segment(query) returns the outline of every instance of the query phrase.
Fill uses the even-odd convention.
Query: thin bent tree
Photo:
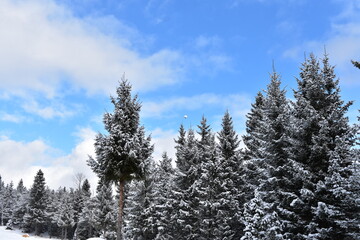
[[[114,106],[114,112],[110,113],[106,112],[103,117],[103,121],[105,129],[109,134],[98,133],[95,139],[95,158],[89,156],[88,163],[92,170],[97,174],[99,178],[109,183],[115,183],[119,191],[117,231],[117,240],[123,240],[123,234],[122,229],[123,221],[124,189],[125,183],[133,179],[143,179],[145,176],[145,163],[150,157],[153,151],[153,147],[150,142],[151,138],[145,136],[144,126],[140,126],[140,114],[141,106],[136,95],[132,98],[131,91],[131,85],[123,76],[117,89],[117,97],[110,97],[111,101]]]

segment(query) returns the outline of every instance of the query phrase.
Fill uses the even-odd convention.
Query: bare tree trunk
[[[118,213],[117,230],[117,240],[123,240],[122,226],[123,224],[123,215],[124,197],[124,189],[125,181],[120,180],[119,189],[119,196],[118,209]]]

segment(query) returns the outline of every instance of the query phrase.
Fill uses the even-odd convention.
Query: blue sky
[[[195,127],[204,114],[215,131],[219,130],[223,113],[228,109],[233,117],[236,128],[241,135],[244,131],[245,117],[258,90],[266,88],[273,63],[291,97],[304,55],[313,52],[321,58],[325,47],[340,79],[343,100],[356,100],[348,115],[354,122],[359,108],[360,72],[351,65],[350,59],[360,60],[360,0],[234,0],[222,1],[186,0],[182,1],[164,0],[1,0],[0,5],[0,150],[1,157],[0,173],[6,181],[24,179],[29,187],[36,171],[42,167],[49,186],[56,188],[61,185],[74,186],[73,175],[80,172],[85,174],[95,186],[96,179],[86,164],[87,154],[93,154],[93,140],[96,132],[103,131],[102,113],[112,110],[109,98],[124,73],[132,84],[143,105],[141,117],[148,133],[152,135],[155,146],[154,158],[159,158],[163,150],[174,156],[173,139],[181,122],[187,127]],[[188,119],[182,118],[186,114]]]

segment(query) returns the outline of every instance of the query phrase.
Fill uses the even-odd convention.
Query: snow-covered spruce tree
[[[3,204],[4,201],[3,200],[5,185],[3,181],[2,182],[2,178],[0,174],[0,225],[2,226],[4,225],[3,216],[3,211],[4,207]]]
[[[281,233],[283,230],[283,224],[278,215],[276,211],[273,211],[273,205],[263,201],[263,196],[260,195],[262,194],[255,189],[254,197],[249,202],[245,203],[244,208],[244,212],[243,216],[245,225],[244,234],[241,238],[241,240],[282,240],[284,239]]]
[[[317,225],[322,223],[317,222],[316,212],[309,212],[309,207],[316,208],[319,206],[319,200],[321,196],[314,195],[319,180],[323,182],[329,173],[330,161],[332,152],[338,147],[338,143],[337,139],[347,142],[351,147],[354,143],[354,139],[351,133],[351,128],[345,115],[352,102],[344,103],[341,99],[340,94],[339,81],[336,77],[334,71],[334,67],[330,66],[328,56],[325,54],[322,60],[322,66],[312,53],[303,63],[298,81],[298,88],[294,93],[296,101],[293,105],[293,124],[291,141],[292,145],[291,150],[292,158],[305,166],[306,170],[310,172],[311,176],[311,181],[306,188],[312,193],[309,195],[307,207],[301,209],[301,216],[310,235],[316,235],[318,230]],[[339,163],[341,168],[345,168],[352,163],[348,160],[348,151],[339,152]]]
[[[111,97],[111,101],[114,106],[114,113],[105,113],[103,120],[108,135],[99,133],[95,140],[95,148],[96,158],[89,157],[88,163],[96,174],[103,180],[116,183],[119,189],[119,194],[117,232],[117,240],[123,240],[123,235],[122,230],[123,220],[124,190],[125,183],[132,179],[140,179],[144,177],[144,161],[149,158],[154,148],[150,145],[150,137],[145,138],[144,128],[140,126],[140,118],[139,113],[142,105],[138,102],[137,96],[131,97],[131,84],[123,77],[117,90],[117,97]]]
[[[222,128],[218,135],[218,149],[220,154],[218,164],[218,174],[214,182],[217,186],[217,200],[219,204],[216,214],[215,226],[217,226],[214,233],[216,239],[238,239],[242,236],[243,226],[241,220],[241,205],[242,193],[240,190],[243,184],[239,173],[241,165],[242,165],[241,158],[238,148],[240,142],[238,136],[233,127],[232,117],[230,115],[228,111],[226,111],[222,120]]]
[[[98,236],[98,232],[96,229],[97,224],[96,220],[95,211],[97,207],[96,200],[95,196],[91,198],[89,197],[85,202],[85,206],[80,216],[78,226],[76,230],[76,237],[80,240],[85,240],[92,237]]]
[[[171,218],[173,211],[172,205],[173,199],[172,190],[173,186],[174,170],[171,163],[172,159],[168,157],[167,153],[164,152],[155,173],[154,186],[153,188],[154,192],[154,205],[155,209],[154,220],[154,224],[156,229],[156,233],[155,240],[171,240],[173,235],[172,231],[172,227]]]
[[[217,182],[215,185],[215,181],[218,180],[218,157],[219,153],[215,141],[215,136],[212,132],[210,127],[207,123],[207,119],[203,116],[199,126],[198,124],[199,129],[197,133],[201,136],[197,143],[198,145],[199,157],[200,161],[199,166],[199,201],[199,216],[201,216],[200,223],[200,234],[199,239],[215,239],[214,229],[217,227],[216,224],[215,217],[218,210],[219,203],[217,197],[217,186],[221,183]]]
[[[154,188],[155,166],[153,161],[149,159],[145,165],[145,177],[143,181],[132,181],[130,185],[129,190],[128,196],[126,200],[126,206],[125,210],[126,214],[126,224],[125,233],[126,239],[137,239],[141,240],[154,239],[157,234],[157,229],[155,225],[155,201]]]
[[[69,192],[64,188],[63,192],[60,195],[60,199],[58,199],[58,206],[56,214],[56,222],[57,226],[61,229],[61,239],[68,239],[68,234],[70,229],[75,225],[74,216],[73,202],[71,201],[71,197]]]
[[[45,185],[45,180],[44,175],[41,168],[37,173],[34,179],[34,182],[30,190],[30,195],[28,208],[28,213],[24,215],[26,225],[30,227],[30,231],[35,230],[35,234],[38,235],[43,231],[44,224],[46,220],[46,211],[47,197]]]
[[[331,152],[329,163],[329,168],[324,180],[317,183],[316,193],[317,199],[317,206],[313,208],[314,214],[313,225],[315,229],[311,232],[310,236],[314,236],[318,239],[359,239],[360,235],[360,217],[358,213],[360,212],[360,198],[359,177],[356,172],[358,163],[355,157],[350,150],[351,145],[346,140],[338,138],[335,150]],[[344,153],[348,153],[348,158],[346,159],[341,157]],[[351,160],[352,164],[348,166],[343,162]]]
[[[14,209],[11,220],[12,220],[13,224],[21,229],[24,225],[24,216],[26,212],[29,199],[29,193],[23,183],[23,180],[21,179],[18,184],[16,190],[16,197]]]
[[[261,91],[256,94],[255,101],[251,106],[252,106],[250,111],[247,115],[246,128],[246,133],[243,137],[243,140],[246,147],[244,152],[243,171],[241,175],[245,183],[243,190],[244,198],[244,202],[247,202],[254,197],[254,193],[255,189],[259,186],[261,179],[265,179],[268,177],[267,175],[265,163],[263,160],[264,158],[263,147],[265,139],[265,135],[266,127],[264,127],[265,121],[265,114],[264,110],[265,98]]]
[[[286,91],[281,88],[280,76],[275,72],[270,75],[271,81],[267,87],[263,110],[263,119],[259,127],[262,133],[260,148],[262,155],[260,159],[261,167],[265,173],[266,178],[260,179],[258,188],[255,190],[259,193],[256,198],[261,199],[267,207],[263,211],[267,214],[263,216],[276,216],[279,221],[284,224],[282,228],[278,228],[275,232],[268,232],[267,235],[272,234],[275,239],[295,239],[302,224],[301,219],[298,215],[298,208],[304,208],[305,203],[301,200],[300,191],[302,189],[307,176],[301,164],[290,158],[288,151],[290,145],[289,140],[289,131],[290,123],[289,106],[286,97]],[[263,221],[260,217],[259,221]]]
[[[94,213],[95,221],[95,225],[96,229],[100,232],[103,237],[108,240],[114,240],[115,238],[116,220],[116,213],[114,210],[115,202],[113,197],[111,185],[107,184],[104,180],[100,180],[97,189],[97,194],[95,198],[95,209]]]
[[[199,190],[198,186],[199,182],[199,177],[198,173],[199,165],[199,158],[196,138],[194,132],[191,128],[186,137],[182,125],[180,128],[180,136],[176,141],[177,157],[176,161],[177,167],[175,174],[174,195],[175,200],[173,204],[174,209],[174,213],[172,217],[172,221],[175,225],[173,232],[175,239],[199,239],[200,229],[199,230],[200,217],[198,213],[199,203]]]
[[[11,184],[7,184],[4,189],[3,193],[2,204],[2,212],[3,224],[6,225],[10,221],[14,210],[16,197],[15,191],[12,180],[10,183]]]
[[[245,159],[253,158],[261,158],[262,154],[260,149],[261,139],[263,135],[261,125],[263,122],[263,111],[265,99],[262,92],[258,92],[255,98],[255,103],[251,104],[251,108],[250,112],[245,116],[247,117],[246,124],[246,133],[243,137],[243,140],[246,147],[245,154]]]

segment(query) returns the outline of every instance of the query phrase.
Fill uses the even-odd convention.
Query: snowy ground
[[[19,230],[5,230],[5,226],[1,226],[0,229],[0,240],[54,240],[54,238],[40,237],[29,234],[31,236],[27,237],[23,237],[23,235],[26,233],[23,233]],[[98,238],[91,238],[87,240],[102,240],[104,239]]]

